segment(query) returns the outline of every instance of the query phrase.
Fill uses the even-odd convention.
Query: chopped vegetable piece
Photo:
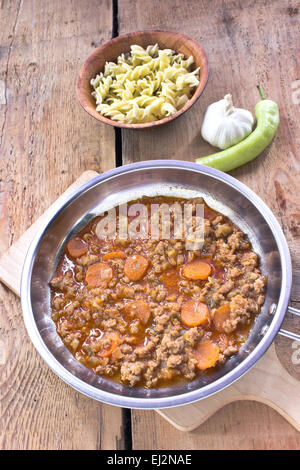
[[[216,338],[218,339],[215,339],[219,347],[222,352],[226,350],[228,348],[229,344],[229,340],[228,336],[224,333],[222,333]]]
[[[229,303],[226,303],[222,305],[217,309],[216,309],[213,315],[213,321],[215,326],[218,331],[223,331],[225,321],[229,319],[230,315],[230,307]]]
[[[129,257],[128,257],[125,263],[124,268],[124,272],[127,277],[132,281],[136,281],[142,279],[146,273],[147,270],[149,265],[149,261],[144,257],[141,255],[133,255]]]
[[[134,301],[126,304],[124,308],[125,313],[130,317],[139,318],[144,326],[149,321],[151,313],[151,309],[149,304],[143,300],[141,298],[140,300]]]
[[[120,342],[120,337],[118,333],[116,332],[109,332],[104,335],[103,339],[108,340],[109,340],[110,344],[106,347],[101,349],[100,350],[97,354],[101,357],[107,357],[111,355],[115,349],[119,346]]]
[[[189,327],[193,327],[209,323],[210,319],[209,309],[208,309],[207,305],[199,301],[193,300],[189,300],[182,305],[181,312],[181,319],[184,324]]]
[[[109,281],[113,278],[113,273],[112,269],[108,264],[99,262],[101,263],[96,263],[88,267],[85,278],[85,280],[89,287],[99,287],[102,283],[104,281]]]
[[[204,261],[201,261],[199,258],[188,263],[184,266],[182,271],[184,276],[189,279],[194,280],[204,280],[208,278],[210,276],[212,269],[210,264]]]
[[[210,341],[205,341],[198,344],[198,345],[194,351],[194,356],[197,361],[197,367],[201,370],[205,370],[214,366],[218,360],[220,350],[218,346],[214,343]]]
[[[105,261],[111,259],[119,258],[123,259],[127,258],[126,257],[125,253],[120,251],[115,251],[117,252],[113,252],[105,253],[102,258],[104,262]]]
[[[87,253],[88,249],[87,245],[85,243],[82,239],[78,238],[72,238],[67,244],[67,251],[70,256],[74,258],[77,258]]]

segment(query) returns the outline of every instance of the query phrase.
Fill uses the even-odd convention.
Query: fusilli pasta
[[[193,88],[199,84],[199,67],[191,71],[194,60],[192,56],[186,59],[182,53],[176,54],[174,50],[168,49],[160,50],[157,44],[149,46],[145,49],[137,45],[132,45],[130,53],[122,54],[118,57],[117,62],[106,62],[104,71],[91,80],[91,84],[94,90],[92,94],[96,101],[96,110],[112,120],[127,123],[142,123],[156,121],[173,114],[184,106],[191,96]]]

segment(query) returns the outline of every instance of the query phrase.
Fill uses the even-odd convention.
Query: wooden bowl
[[[123,35],[115,38],[102,45],[93,52],[83,64],[79,72],[76,84],[76,92],[80,103],[89,114],[98,120],[107,124],[117,127],[133,129],[143,129],[161,125],[173,120],[188,110],[196,101],[203,91],[208,79],[208,63],[206,55],[200,44],[181,33],[166,31],[144,30]],[[160,49],[169,48],[174,50],[179,53],[183,53],[185,57],[193,56],[195,64],[195,68],[200,67],[200,84],[196,87],[192,96],[184,106],[179,111],[172,115],[154,122],[134,124],[116,122],[104,116],[96,111],[96,102],[91,93],[93,91],[89,81],[104,70],[104,66],[107,61],[112,61],[116,62],[117,58],[122,54],[130,51],[130,46],[135,44],[145,47],[158,43]]]

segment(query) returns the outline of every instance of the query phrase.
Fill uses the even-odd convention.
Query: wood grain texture
[[[56,0],[50,2],[33,0],[17,1],[0,1],[0,156],[0,254],[4,252],[85,169],[104,171],[113,167],[115,163],[114,140],[113,129],[103,126],[85,114],[76,100],[75,89],[75,79],[81,64],[94,48],[112,36],[112,6],[110,1],[92,1],[67,0],[62,3]],[[38,356],[26,333],[22,318],[19,299],[1,284],[0,289],[0,449],[80,449],[119,448],[123,446],[121,409],[101,405],[74,391],[55,376]]]
[[[212,396],[189,405],[163,410],[159,410],[159,413],[178,429],[182,431],[190,431],[194,430],[202,424],[217,411],[226,405],[235,401],[250,400],[264,403],[273,408],[286,419],[300,432],[300,410],[297,398],[300,394],[300,383],[290,375],[279,362],[275,350],[275,346],[273,343],[268,350],[250,371],[241,378],[222,391]]]
[[[21,288],[21,281],[22,271],[26,255],[30,245],[39,228],[44,225],[52,210],[65,202],[72,193],[82,185],[98,175],[100,173],[93,171],[85,171],[72,185],[68,187],[66,191],[27,229],[26,232],[5,251],[0,258],[0,280],[17,295],[20,296]]]
[[[222,98],[226,93],[231,92],[236,105],[252,110],[259,98],[255,87],[259,83],[263,86],[266,96],[276,100],[280,106],[281,123],[275,140],[259,158],[232,173],[257,193],[270,207],[281,223],[291,250],[294,277],[292,295],[292,300],[299,301],[300,285],[300,216],[300,151],[299,115],[300,101],[297,97],[297,81],[300,75],[298,56],[299,51],[300,13],[299,2],[262,0],[228,1],[191,0],[182,7],[181,0],[144,2],[140,0],[119,0],[119,34],[146,28],[169,29],[182,32],[199,41],[207,53],[210,69],[210,77],[205,91],[196,104],[183,116],[161,129],[145,130],[142,134],[128,130],[122,131],[123,164],[141,160],[165,158],[172,158],[192,161],[197,157],[215,151],[201,138],[200,129],[204,112],[208,104]],[[244,402],[229,405],[194,432],[186,434],[174,430],[154,413],[133,411],[133,444],[135,448],[300,448],[300,435],[273,411],[266,406]],[[291,346],[287,346],[287,340],[279,338],[275,347],[280,348],[280,360],[286,367],[291,361]]]
[[[275,411],[260,403],[249,401],[237,402],[228,405],[219,411],[206,422],[194,431],[188,433],[179,431],[162,418],[158,413],[151,413],[144,411],[134,412],[132,420],[134,449],[164,449],[173,450],[177,449],[198,450],[218,450],[222,449],[231,450],[261,450],[282,449],[299,450],[299,433]]]
[[[0,8],[0,254],[4,252],[85,169],[104,171],[115,165],[114,129],[100,124],[83,112],[76,100],[74,89],[75,79],[80,66],[93,49],[111,38],[112,6],[110,0],[66,0],[63,5],[57,0],[46,2],[42,0],[1,0]],[[293,300],[299,300],[299,235],[299,136],[298,127],[299,105],[297,87],[300,75],[297,53],[299,46],[299,2],[262,0],[228,1],[201,1],[191,0],[183,5],[180,0],[150,1],[119,0],[119,34],[145,28],[170,29],[185,33],[201,43],[208,54],[211,70],[209,82],[204,94],[191,110],[174,122],[161,129],[145,131],[139,136],[133,131],[123,131],[123,163],[154,158],[177,158],[190,160],[213,150],[202,141],[199,131],[203,113],[207,105],[232,90],[236,105],[252,109],[257,99],[256,86],[258,79],[264,87],[266,94],[280,103],[281,123],[275,142],[258,160],[233,173],[258,193],[268,204],[282,223],[291,248],[294,265]],[[120,409],[94,403],[66,386],[52,373],[38,356],[26,335],[18,299],[4,287],[0,286],[0,449],[35,449],[122,448],[124,444]],[[133,444],[136,449],[209,448],[300,449],[300,435],[275,412],[261,404],[246,402],[228,405],[193,433],[181,433],[154,412],[133,411]],[[276,345],[281,362],[296,377],[300,366],[290,366],[292,347],[287,339],[277,338]]]

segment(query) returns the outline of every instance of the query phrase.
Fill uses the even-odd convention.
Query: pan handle
[[[284,329],[280,329],[278,333],[283,336],[293,340],[298,341],[300,342],[300,335],[289,331]],[[293,315],[300,316],[300,310],[296,309],[293,307],[289,306],[287,310],[287,311]]]

